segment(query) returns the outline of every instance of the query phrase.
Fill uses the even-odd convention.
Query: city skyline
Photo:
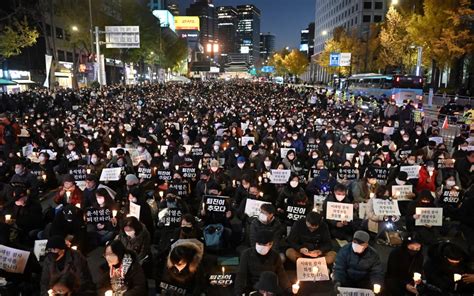
[[[314,21],[314,0],[298,0],[298,5],[291,5],[293,9],[288,9],[289,4],[287,0],[274,0],[270,1],[264,0],[214,0],[213,3],[216,6],[234,6],[246,4],[254,4],[261,12],[261,32],[270,32],[276,36],[276,49],[278,50],[288,46],[292,48],[299,48],[300,40],[300,31],[308,26],[309,22]],[[187,8],[194,0],[180,0],[180,10],[183,15]],[[284,17],[281,13],[285,13]]]

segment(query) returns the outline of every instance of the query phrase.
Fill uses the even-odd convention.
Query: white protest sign
[[[167,150],[168,150],[168,146],[166,145],[160,145],[162,146],[158,146],[160,150],[160,154],[162,155],[166,154]]]
[[[429,141],[433,141],[436,142],[437,146],[438,145],[443,143],[443,137],[441,137],[437,136],[439,137],[431,137],[430,136]]]
[[[327,202],[327,204],[326,219],[330,220],[341,221],[352,221],[353,219],[353,204],[351,203],[328,202]]]
[[[255,139],[256,138],[252,137],[245,136],[241,138],[241,146],[246,146],[250,140],[251,141],[254,143],[255,143]]]
[[[136,217],[139,221],[140,217],[140,210],[141,206],[136,204],[132,202],[130,202],[129,211],[129,215],[132,216]]]
[[[419,171],[421,167],[420,165],[413,165],[411,166],[402,166],[400,167],[400,171],[403,171],[407,173],[408,175],[408,179],[418,179],[419,177]]]
[[[289,151],[295,151],[295,149],[293,148],[280,148],[280,155],[283,160],[287,155]]]
[[[123,168],[119,167],[117,168],[104,168],[101,173],[100,180],[101,181],[116,181],[120,180],[122,169]]]
[[[245,210],[245,214],[250,217],[258,216],[260,212],[260,208],[262,204],[267,204],[270,202],[261,201],[253,199],[247,199],[246,201]]]
[[[413,185],[393,185],[392,188],[392,197],[396,198],[398,200],[406,200],[410,199],[408,197],[409,194],[413,193]]]
[[[40,257],[45,255],[46,251],[46,247],[48,240],[46,239],[42,240],[35,240],[34,245],[34,254],[39,262],[40,258]]]
[[[297,259],[296,265],[297,269],[297,281],[324,281],[329,280],[329,274],[325,258],[321,257],[319,258],[301,258]]]
[[[392,127],[384,126],[383,129],[383,134],[389,135],[393,135],[394,131],[394,127]]]
[[[423,226],[427,225],[434,226],[442,226],[443,218],[443,208],[429,208],[417,207],[416,210],[416,214],[421,216],[420,217],[420,218],[415,220],[415,226]]]
[[[344,296],[375,296],[374,292],[372,290],[366,289],[355,288],[343,287],[339,287],[338,289],[340,293],[339,295]]]
[[[58,153],[48,149],[43,149],[39,152],[44,152],[48,153],[48,154],[50,158],[50,160],[56,160],[57,154]]]
[[[116,147],[112,147],[108,150],[111,152],[113,156],[117,155],[116,151],[119,149],[125,150],[123,151],[130,153],[128,154],[132,155],[137,153],[137,149],[135,148]]]
[[[400,210],[399,212],[398,202],[395,200],[387,200],[375,198],[374,200],[373,198],[373,205],[374,213],[379,216],[400,216]]]
[[[275,184],[286,184],[288,181],[291,175],[291,170],[271,170],[270,179],[270,183]]]
[[[7,272],[23,274],[30,252],[12,248],[0,244],[0,268]]]
[[[244,131],[247,129],[249,124],[247,123],[241,123],[241,129]]]
[[[363,220],[367,218],[367,203],[359,203],[358,209],[359,219],[363,219]]]
[[[190,154],[193,147],[192,145],[183,145],[183,148],[184,146],[186,152],[184,153],[189,154]]]

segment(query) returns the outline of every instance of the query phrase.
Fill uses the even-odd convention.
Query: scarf
[[[125,276],[127,273],[132,263],[132,259],[130,255],[129,254],[125,254],[123,259],[122,262],[119,267],[115,268],[116,267],[111,267],[110,272],[110,278],[111,286],[115,296],[123,295],[127,290],[127,287],[125,281]]]

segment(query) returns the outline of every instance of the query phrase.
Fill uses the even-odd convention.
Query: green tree
[[[5,25],[0,35],[0,59],[4,60],[13,56],[20,54],[22,49],[33,45],[37,42],[39,36],[39,32],[34,28],[30,26],[25,17],[21,21],[14,19],[13,20],[11,25]]]

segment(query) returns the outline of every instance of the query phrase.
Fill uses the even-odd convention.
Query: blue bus
[[[421,103],[423,99],[423,79],[421,76],[407,75],[385,75],[372,73],[370,74],[356,74],[342,81],[342,87],[351,93],[357,96],[372,96],[378,98],[384,96],[396,102],[397,105],[402,105],[404,100],[411,100],[417,103]]]

